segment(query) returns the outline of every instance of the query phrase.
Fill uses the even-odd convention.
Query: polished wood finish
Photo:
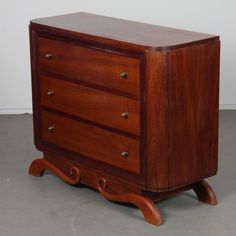
[[[104,171],[97,170],[90,166],[89,167],[86,163],[80,162],[78,165],[78,161],[73,161],[69,159],[65,156],[57,155],[50,153],[44,153],[44,159],[48,161],[53,165],[60,169],[62,172],[69,176],[70,176],[70,170],[71,166],[77,166],[80,172],[80,183],[90,187],[94,189],[98,189],[98,182],[101,177],[106,178],[110,184],[107,187],[107,191],[114,194],[125,193],[134,193],[140,195],[141,191],[139,187],[132,183],[128,183],[122,179],[116,177],[112,177]]]
[[[153,191],[163,191],[160,189],[168,190],[168,177],[169,169],[168,171],[169,150],[168,107],[168,95],[169,91],[168,86],[168,69],[167,58],[168,52],[160,52],[148,51],[146,56],[147,68],[146,73],[147,73],[146,77],[149,78],[146,81],[146,97],[145,118],[145,122],[146,126],[144,136],[145,134],[145,140],[146,152],[145,154],[147,170],[146,173],[146,189]],[[155,65],[158,61],[158,67]]]
[[[131,94],[137,97],[139,96],[140,67],[140,63],[139,59],[125,56],[116,53],[83,47],[69,43],[39,37],[38,41],[39,53],[39,66],[45,70],[55,72],[58,74],[81,81],[83,81],[117,90]],[[122,72],[128,73],[127,77],[126,79],[121,77]],[[52,54],[52,58],[49,60],[45,57],[48,53]]]
[[[144,216],[144,218],[148,223],[156,225],[161,225],[163,222],[159,211],[156,207],[154,203],[149,198],[145,197],[132,193],[113,194],[106,191],[107,186],[108,184],[108,180],[107,182],[106,178],[101,177],[98,181],[98,189],[101,194],[107,199],[111,201],[120,202],[131,203],[137,206],[142,212]]]
[[[209,184],[204,180],[201,180],[194,185],[193,189],[197,196],[199,200],[199,201],[212,205],[217,205],[217,199],[215,194],[213,190]]]
[[[195,42],[201,43],[207,41],[217,39],[218,36],[189,31],[154,25],[119,19],[115,18],[81,12],[80,13],[76,13],[52,17],[48,17],[34,20],[31,23],[33,27],[38,27],[43,30],[50,30],[53,34],[59,31],[63,34],[72,37],[76,37],[86,41],[92,41],[115,45],[120,44],[124,47],[127,46],[131,46],[136,48],[162,50],[167,50],[191,45]]]
[[[108,131],[102,129],[85,123],[54,114],[49,112],[43,111],[42,114],[42,126],[41,133],[42,141],[50,143],[66,149],[70,151],[76,152],[89,157],[124,169],[132,172],[136,174],[140,174],[139,141],[131,138]],[[125,158],[120,154],[125,151],[128,151],[128,156]],[[49,127],[54,127],[54,130],[49,130]]]
[[[195,191],[200,201],[213,205],[217,202],[213,191],[204,179],[217,174],[219,81],[220,40],[218,36],[204,34],[127,21],[84,13],[66,15],[33,20],[30,25],[31,59],[34,127],[34,141],[37,148],[44,153],[44,160],[48,161],[53,172],[70,175],[69,170],[71,165],[79,167],[80,182],[98,190],[109,200],[134,204],[141,209],[147,221],[157,225],[162,222],[159,212],[153,203],[190,189]],[[46,166],[44,161],[36,161],[29,170],[36,175]],[[102,188],[102,182],[107,184],[106,188]]]
[[[217,169],[218,139],[218,109],[219,105],[218,96],[219,90],[218,85],[219,69],[219,41],[212,43],[208,43],[201,45],[196,45],[189,48],[178,49],[172,52],[170,56],[171,78],[169,103],[170,113],[169,127],[170,131],[170,151],[171,161],[169,161],[169,187],[178,185],[182,185],[189,182],[194,181],[200,177],[206,177],[216,174]]]
[[[119,129],[127,133],[138,135],[140,134],[140,104],[138,101],[121,96],[116,95],[95,89],[79,85],[71,82],[60,80],[56,78],[40,75],[40,90],[41,104],[44,106],[74,115],[84,119],[86,119],[114,128]],[[122,112],[127,112],[127,118],[122,117]],[[53,92],[53,95],[48,95],[49,90]]]
[[[35,159],[31,164],[29,168],[29,174],[33,176],[39,177],[43,175],[44,171],[47,170],[52,172],[60,178],[64,180],[65,182],[69,184],[74,185],[78,184],[80,180],[80,173],[78,167],[74,166],[71,166],[69,171],[70,175],[71,176],[69,176],[64,173],[58,168],[50,162],[44,159]]]
[[[86,167],[81,163],[79,167],[78,164],[60,156],[56,157],[50,154],[45,154],[44,159],[37,159],[33,161],[29,169],[29,174],[38,177],[43,175],[44,170],[49,170],[69,184],[76,184],[80,183],[85,184],[99,191],[105,199],[112,201],[123,203],[129,203],[138,207],[144,215],[144,218],[148,223],[156,225],[161,225],[163,221],[159,210],[154,203],[176,195],[182,192],[192,189],[195,191],[200,201],[207,203],[211,205],[216,205],[217,201],[214,192],[208,183],[204,179],[198,182],[175,190],[159,193],[141,191],[137,188],[122,181],[113,178],[101,172],[92,170]]]
[[[147,162],[151,169],[147,174],[150,190],[159,189],[173,189],[199,180],[213,175],[217,173],[218,132],[219,80],[219,41],[209,43],[201,44],[165,52],[149,52],[147,56],[147,61],[150,66],[147,77],[151,79],[147,81],[146,91],[147,101],[146,111],[147,127],[146,131],[147,135]],[[153,64],[156,60],[160,63],[157,69]]]

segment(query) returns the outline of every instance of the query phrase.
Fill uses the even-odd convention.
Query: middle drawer
[[[139,101],[91,88],[83,86],[70,82],[43,75],[40,75],[40,89],[41,105],[74,115],[86,119],[114,128],[137,135],[140,135],[140,106]]]

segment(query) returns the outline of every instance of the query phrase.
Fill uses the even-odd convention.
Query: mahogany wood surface
[[[112,165],[120,167],[124,169],[132,172],[136,174],[140,174],[140,166],[139,145],[139,141],[131,138],[116,134],[112,132],[108,131],[71,119],[58,115],[49,112],[43,111],[42,114],[42,131],[41,129],[42,140],[45,142],[51,143],[69,150],[80,153],[94,159],[99,160]],[[120,154],[125,151],[129,152],[126,158]],[[54,127],[54,130],[50,131],[47,129],[50,127]]]
[[[122,181],[112,178],[104,173],[92,170],[88,168],[71,161],[60,156],[54,156],[50,154],[44,154],[44,159],[37,159],[33,161],[29,169],[29,174],[36,176],[42,176],[44,171],[45,170],[49,170],[66,182],[70,184],[76,184],[81,183],[96,189],[101,193],[103,197],[110,201],[133,204],[139,208],[143,214],[144,218],[147,222],[156,225],[164,223],[159,210],[154,203],[175,195],[187,190],[192,189],[195,191],[200,201],[207,203],[211,205],[216,205],[217,201],[214,192],[208,183],[204,179],[198,182],[172,191],[161,193],[142,192],[137,188]]]
[[[156,208],[155,204],[149,198],[145,197],[132,193],[126,193],[116,194],[110,193],[106,191],[107,185],[109,184],[106,179],[102,177],[102,178],[99,179],[98,184],[98,189],[102,196],[108,200],[114,201],[117,202],[121,202],[130,203],[136,205],[142,212],[144,216],[144,218],[148,223],[156,225],[160,225],[163,223],[160,212],[158,208]]]
[[[140,105],[139,101],[116,95],[95,89],[79,85],[71,82],[60,80],[56,78],[43,75],[39,77],[40,81],[40,89],[41,105],[58,110],[64,112],[108,126],[114,128],[123,130],[125,132],[131,133],[136,135],[140,135]],[[124,111],[128,113],[126,120],[121,116]],[[48,92],[53,92],[53,95],[48,95]]]
[[[98,182],[101,177],[106,178],[110,184],[106,188],[110,193],[117,194],[131,192],[129,193],[141,194],[141,191],[139,187],[133,183],[127,183],[124,179],[115,177],[113,177],[109,174],[108,174],[104,171],[97,170],[92,167],[87,167],[86,163],[80,162],[78,165],[78,162],[73,160],[73,161],[64,156],[59,155],[50,153],[44,153],[44,159],[48,161],[59,169],[64,173],[69,176],[70,176],[70,170],[72,166],[77,166],[80,172],[80,183],[95,189],[99,188],[98,187]]]
[[[168,52],[160,52],[148,51],[146,57],[147,67],[146,74],[146,89],[145,118],[145,124],[146,126],[144,131],[145,143],[146,153],[145,151],[146,169],[146,189],[153,191],[160,191],[157,189],[164,189],[165,192],[168,188],[168,176],[169,171],[168,166],[169,151],[168,116],[168,93],[169,93],[167,76],[168,76],[168,64],[167,58]]]
[[[105,51],[83,47],[70,43],[65,43],[57,40],[53,40],[41,37],[38,38],[39,61],[39,65],[42,69],[54,72],[57,74],[66,76],[81,81],[88,81],[92,84],[95,84],[128,93],[139,97],[140,69],[140,63],[139,59]],[[123,71],[129,73],[126,79],[121,78],[120,75]],[[45,55],[49,53],[53,56],[48,60]]]
[[[127,21],[85,13],[77,13],[67,15],[32,20],[30,26],[30,40],[34,130],[34,141],[37,148],[44,153],[44,160],[37,160],[30,166],[30,173],[37,176],[45,169],[49,169],[63,179],[71,181],[71,166],[77,166],[80,174],[80,182],[99,190],[109,200],[121,202],[130,202],[140,207],[147,221],[158,225],[162,220],[152,201],[158,201],[192,188],[200,200],[213,205],[217,202],[214,192],[204,179],[217,173],[218,134],[219,78],[220,42],[217,36]],[[104,190],[98,183],[101,179],[109,183]],[[121,112],[128,112],[126,119],[121,118]],[[123,78],[120,76],[123,71]]]
[[[213,175],[217,172],[218,146],[218,121],[219,99],[219,41],[197,45],[188,48],[178,49],[171,52],[170,57],[170,76],[171,82],[169,86],[170,90],[169,99],[169,136],[170,153],[169,160],[169,187],[184,184]]]
[[[212,205],[217,205],[217,199],[215,194],[212,188],[205,180],[202,180],[198,182],[193,186],[193,189],[197,196],[199,200],[199,201]]]
[[[213,39],[218,37],[218,36],[189,31],[154,25],[119,19],[110,17],[81,12],[80,13],[76,13],[58,16],[44,18],[32,20],[31,23],[34,27],[38,27],[42,29],[49,28],[53,32],[57,32],[58,29],[64,34],[87,40],[93,40],[108,44],[122,44],[122,46],[128,45],[133,47],[137,46],[141,46],[141,48],[151,48],[165,50],[190,45],[196,42],[199,43]]]
[[[174,189],[200,180],[213,175],[217,173],[218,133],[219,87],[219,41],[217,41],[192,46],[165,52],[147,52],[148,76],[146,90],[147,103],[146,104],[146,122],[147,126],[146,133],[147,163],[148,167],[147,176],[147,183],[149,190],[160,189]],[[152,64],[158,61],[158,68]]]
[[[52,172],[67,183],[73,185],[78,184],[80,180],[80,173],[78,167],[74,166],[71,166],[70,169],[69,174],[70,172],[70,176],[67,175],[57,167],[50,162],[45,159],[35,159],[31,164],[29,168],[29,174],[34,176],[38,177],[42,176],[45,170],[48,170]]]

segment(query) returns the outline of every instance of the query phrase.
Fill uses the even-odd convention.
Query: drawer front
[[[39,37],[38,44],[39,42],[39,64],[45,69],[58,74],[72,78],[106,87],[137,96],[139,96],[140,76],[140,59],[129,57],[114,53],[83,47],[69,43]]]
[[[140,118],[139,105],[139,101],[127,98],[80,85],[54,78],[41,75],[40,78],[41,104],[50,108],[56,109],[86,119],[96,122],[134,134],[139,135]]]
[[[89,157],[128,171],[132,172],[136,174],[140,174],[140,154],[139,148],[140,144],[138,140],[137,140],[95,127],[91,126],[87,124],[57,115],[49,112],[43,111],[41,115],[42,125],[41,132],[42,140],[51,143],[68,150],[82,154]]]

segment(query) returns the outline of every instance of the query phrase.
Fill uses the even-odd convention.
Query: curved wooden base
[[[136,206],[140,209],[143,214],[144,218],[148,223],[156,225],[160,225],[163,223],[159,209],[155,206],[154,202],[148,198],[137,194],[131,193],[116,194],[108,193],[106,190],[108,183],[106,179],[104,178],[100,178],[98,182],[98,189],[102,196],[108,200],[116,202],[130,203]]]
[[[207,203],[211,205],[217,205],[217,200],[214,192],[210,185],[204,180],[202,180],[193,184],[182,187],[175,190],[157,193],[145,191],[137,187],[131,186],[126,183],[121,182],[108,176],[102,174],[94,171],[83,166],[78,167],[70,161],[63,159],[54,158],[50,156],[47,156],[42,159],[37,159],[32,162],[29,169],[29,174],[35,176],[42,176],[45,170],[49,170],[66,182],[73,185],[80,183],[80,177],[82,174],[81,183],[82,183],[98,190],[104,198],[111,201],[132,204],[138,207],[141,211],[145,220],[149,223],[156,225],[160,225],[163,223],[161,215],[159,210],[154,203],[155,201],[159,201],[182,192],[193,189],[198,197],[199,201]]]
[[[35,159],[31,164],[29,168],[29,174],[37,177],[42,176],[45,170],[48,170],[52,172],[67,183],[73,185],[78,184],[80,180],[80,172],[78,168],[78,167],[72,165],[70,168],[69,172],[70,176],[68,176],[58,168],[50,162],[44,159]]]
[[[207,182],[206,180],[202,180],[193,185],[193,189],[197,196],[199,200],[199,201],[212,205],[217,205],[217,199],[215,194],[212,188]]]

